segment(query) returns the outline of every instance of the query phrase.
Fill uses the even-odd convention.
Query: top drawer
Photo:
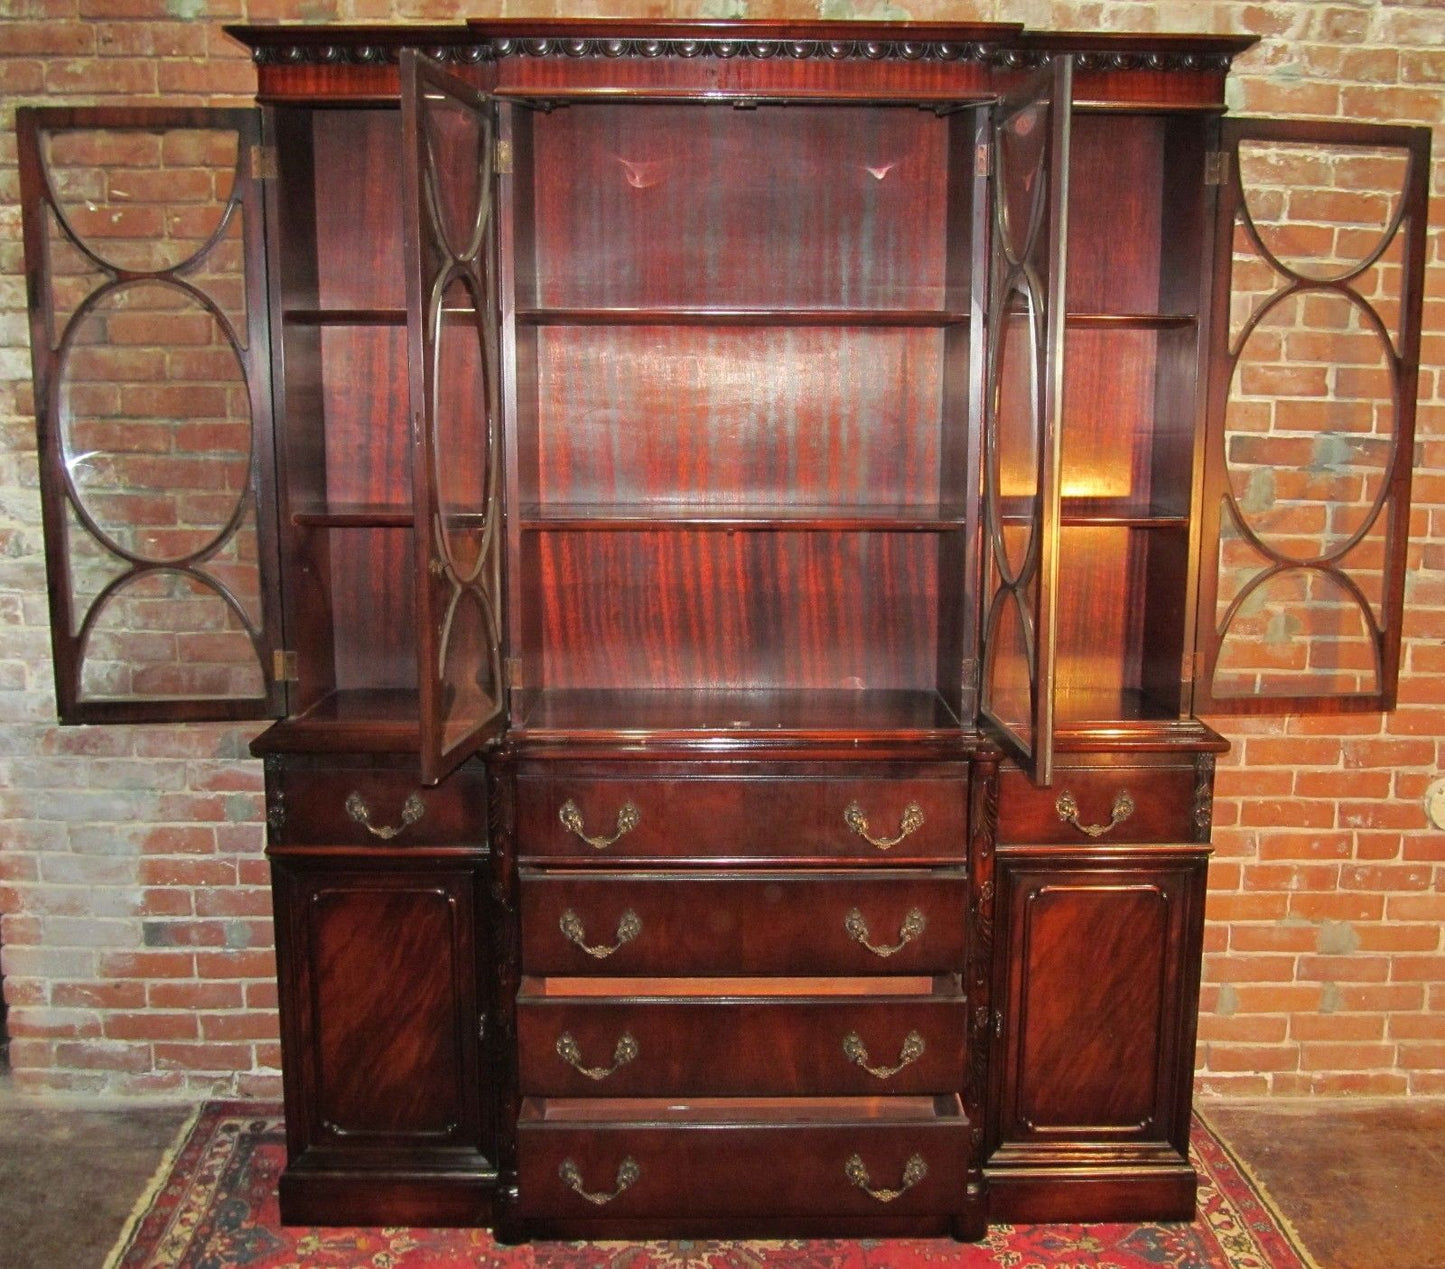
[[[966,838],[967,766],[959,762],[878,770],[875,766],[836,776],[775,773],[719,776],[695,773],[664,777],[654,768],[582,773],[564,768],[520,775],[517,788],[518,854],[524,859],[596,859],[801,860],[810,858],[893,864],[963,858]]]
[[[415,760],[404,758],[315,759],[302,757],[269,764],[266,775],[269,839],[273,845],[484,846],[487,841],[487,787],[485,769],[481,764],[465,764],[435,788],[422,785]]]
[[[1051,788],[1036,788],[1021,770],[1006,767],[1000,774],[998,840],[1002,844],[1110,845],[1116,843],[1192,843],[1202,839],[1196,812],[1197,771],[1192,763],[1167,765],[1075,765],[1056,767]],[[1202,796],[1207,799],[1211,790],[1206,783]]]

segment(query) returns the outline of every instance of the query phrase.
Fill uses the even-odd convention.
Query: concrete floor
[[[1204,1112],[1273,1196],[1323,1269],[1442,1269],[1445,1265],[1445,1102],[1383,1103],[1207,1103]],[[40,1104],[15,1098],[0,1075],[0,1269],[98,1269],[188,1113],[187,1108],[86,1109]]]

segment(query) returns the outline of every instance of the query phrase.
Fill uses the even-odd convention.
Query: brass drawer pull
[[[419,821],[425,813],[425,804],[419,793],[413,792],[406,799],[402,807],[400,824],[393,826],[379,826],[371,823],[371,812],[358,792],[352,791],[346,799],[344,806],[349,817],[373,835],[383,840],[390,840]]]
[[[909,803],[904,809],[898,834],[893,837],[876,837],[870,834],[867,819],[860,804],[854,800],[843,810],[843,817],[848,828],[880,850],[889,850],[924,824],[924,813],[918,803]]]
[[[641,815],[636,805],[630,801],[624,803],[618,813],[615,832],[610,836],[589,836],[585,831],[581,809],[570,798],[560,808],[559,817],[564,827],[594,849],[603,850],[611,846],[640,823]]]
[[[590,1192],[584,1189],[580,1170],[573,1160],[565,1159],[559,1167],[559,1175],[566,1186],[588,1202],[599,1207],[612,1201],[637,1182],[640,1177],[640,1167],[634,1159],[626,1156],[620,1165],[616,1175],[615,1188],[609,1192]]]
[[[1137,807],[1127,790],[1121,790],[1113,802],[1110,821],[1106,824],[1088,825],[1080,822],[1077,802],[1070,791],[1064,790],[1057,799],[1055,809],[1060,821],[1071,825],[1091,838],[1097,838],[1107,833],[1131,816]]]
[[[880,1203],[891,1203],[915,1186],[927,1176],[928,1168],[920,1154],[912,1155],[905,1164],[900,1187],[896,1189],[873,1188],[865,1164],[859,1155],[854,1154],[845,1163],[845,1173],[852,1183]]]
[[[845,915],[845,930],[852,939],[880,958],[887,958],[893,956],[921,935],[926,927],[926,918],[920,909],[912,908],[906,914],[899,933],[899,941],[891,945],[874,944],[870,940],[870,932],[863,915],[859,909],[853,908]]]
[[[924,1055],[925,1043],[919,1032],[911,1031],[905,1037],[897,1064],[892,1066],[874,1066],[869,1064],[869,1055],[859,1035],[855,1032],[847,1033],[842,1042],[843,1052],[849,1060],[879,1080],[888,1080]]]
[[[588,1067],[583,1062],[580,1046],[570,1032],[564,1032],[558,1038],[555,1045],[556,1052],[568,1064],[588,1079],[600,1081],[608,1077],[638,1057],[639,1047],[634,1037],[629,1033],[624,1033],[618,1040],[614,1049],[612,1065],[605,1067]]]
[[[629,909],[624,912],[619,920],[614,942],[610,944],[589,945],[586,941],[585,929],[580,917],[570,908],[563,912],[559,921],[559,928],[565,937],[588,955],[599,960],[608,958],[626,944],[640,935],[643,926],[636,913]]]

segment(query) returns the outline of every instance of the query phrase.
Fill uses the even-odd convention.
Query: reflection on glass
[[[1016,263],[1034,254],[1047,205],[1044,159],[1048,142],[1050,107],[1048,100],[1037,100],[1016,111],[997,131],[996,142],[998,148],[997,223],[1007,255]]]

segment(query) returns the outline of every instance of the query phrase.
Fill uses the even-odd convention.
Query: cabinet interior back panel
[[[967,419],[942,420],[944,336],[942,329],[783,327],[613,327],[541,327],[537,337],[537,497],[544,503],[640,502],[725,504],[876,505],[937,503],[940,496],[940,427],[966,428]]]
[[[399,110],[332,110],[316,111],[313,128],[318,308],[404,309],[406,303],[401,224],[401,131]]]
[[[346,528],[317,531],[317,536],[326,538],[336,686],[340,689],[417,688],[414,535],[409,529]]]
[[[320,331],[323,372],[321,384],[325,424],[326,496],[331,503],[379,503],[404,506],[411,501],[410,431],[407,425],[408,378],[406,329],[398,327],[332,327]]]
[[[1148,314],[1159,311],[1161,226],[1165,122],[1160,116],[1093,115],[1075,114],[1072,122],[1070,169],[1067,305],[1071,311]]]
[[[933,689],[936,685],[939,626],[940,534],[792,532],[555,532],[536,533],[544,684],[550,688],[718,688]]]
[[[939,308],[944,299],[949,121],[913,108],[888,109],[789,105],[740,110],[726,104],[579,104],[531,118],[536,296],[529,294],[525,265],[519,261],[520,301],[545,306],[733,306]]]

